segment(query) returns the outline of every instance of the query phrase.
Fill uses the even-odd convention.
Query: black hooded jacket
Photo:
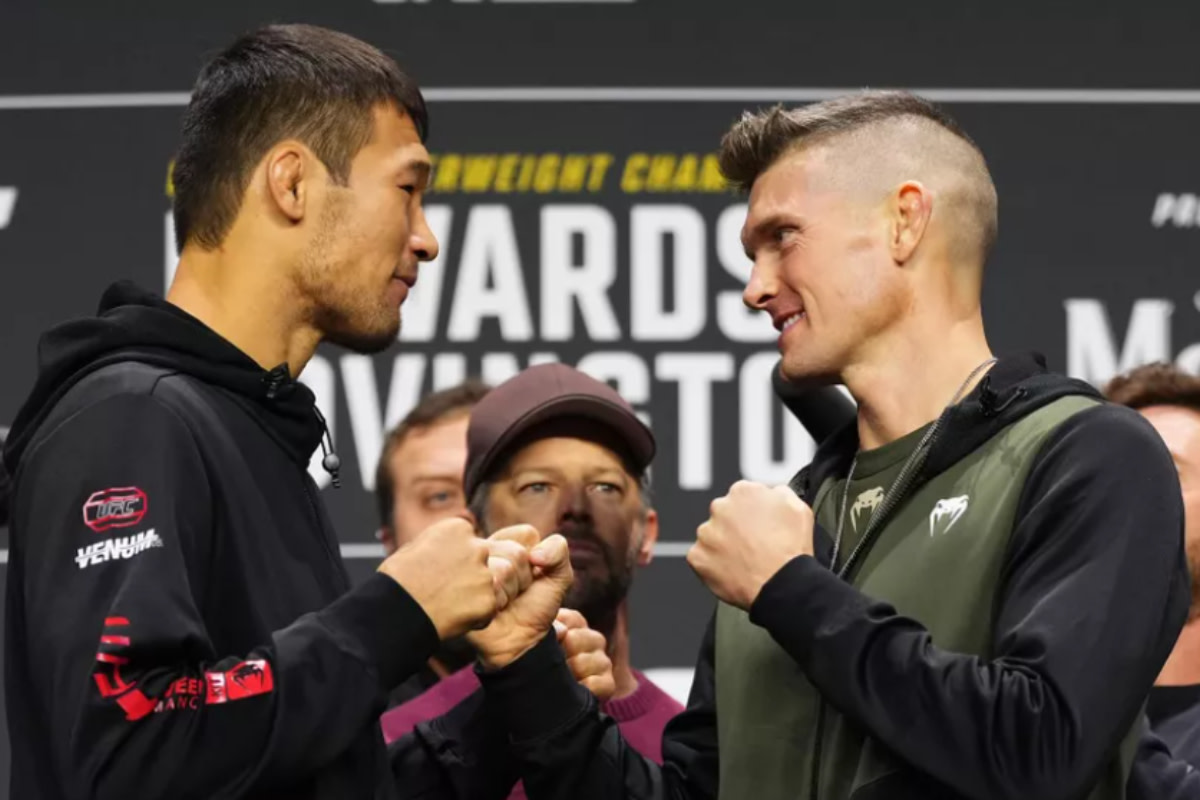
[[[98,316],[61,325],[41,339],[39,379],[8,437],[3,460],[13,481],[5,657],[8,721],[13,750],[11,796],[24,800],[272,797],[349,799],[398,797],[377,722],[388,692],[422,665],[438,644],[436,630],[418,604],[395,582],[378,574],[351,591],[332,528],[306,468],[325,431],[310,391],[281,368],[266,370],[193,317],[130,284],[115,284],[103,297]]]
[[[845,582],[828,569],[833,538],[818,526],[814,532],[816,557],[796,557],[767,582],[750,609],[750,620],[767,631],[826,698],[867,731],[906,730],[904,768],[856,789],[849,800],[1044,798],[1083,797],[1119,744],[1095,734],[1097,730],[1128,730],[1137,722],[1148,689],[1183,624],[1190,595],[1183,552],[1181,493],[1169,455],[1153,430],[1131,410],[1100,404],[1061,423],[1044,444],[1024,484],[1008,558],[1009,590],[997,599],[996,616],[1010,622],[996,652],[1025,652],[1024,665],[1007,667],[1003,655],[987,662],[939,649],[921,624]],[[715,625],[710,624],[701,647],[688,706],[664,731],[662,767],[642,758],[623,741],[615,724],[597,712],[594,698],[574,683],[551,636],[504,670],[481,675],[486,712],[505,721],[510,753],[518,760],[530,800],[713,800],[720,788]],[[952,410],[914,481],[914,487],[951,466],[1013,422],[1064,395],[1097,396],[1092,387],[1048,373],[1039,357],[1003,358],[973,392]],[[792,486],[808,503],[826,475],[843,475],[859,443],[852,424],[822,443],[812,465],[797,476]],[[460,732],[473,730],[468,703],[423,729],[447,752],[471,753]],[[1112,608],[1113,598],[1120,598],[1121,610],[1101,625],[1104,654],[1071,643],[1080,620]],[[939,692],[927,700],[928,719],[907,718],[913,687]],[[1066,551],[1077,566],[1066,581],[1058,573]],[[811,731],[796,731],[797,748],[811,746]],[[1120,669],[1090,669],[1101,660]],[[808,787],[797,787],[795,797],[808,797]]]

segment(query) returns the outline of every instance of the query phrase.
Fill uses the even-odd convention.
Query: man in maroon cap
[[[650,506],[648,468],[656,450],[653,436],[626,401],[609,386],[561,363],[532,367],[490,391],[471,411],[464,488],[481,535],[518,522],[535,526],[544,537],[558,532],[568,540],[574,580],[563,607],[580,612],[590,627],[606,636],[616,689],[603,710],[617,721],[626,740],[644,755],[661,762],[661,741],[664,724],[683,707],[630,665],[626,598],[635,566],[649,563],[658,531],[657,514]],[[419,723],[444,714],[480,687],[473,668],[465,668],[435,685],[423,695],[386,713],[382,720],[387,741],[397,739]],[[523,796],[518,785],[513,796]]]

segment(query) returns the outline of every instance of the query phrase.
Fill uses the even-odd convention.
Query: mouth
[[[410,289],[414,287],[417,281],[417,277],[415,274],[411,275],[406,275],[397,273],[392,276],[393,280],[397,280],[405,284]]]
[[[784,333],[802,320],[806,318],[806,313],[802,310],[786,316],[782,316],[776,317],[773,321],[775,327],[782,333]]]
[[[583,564],[589,562],[602,560],[603,554],[599,546],[595,542],[568,539],[568,546],[569,556],[573,565]]]

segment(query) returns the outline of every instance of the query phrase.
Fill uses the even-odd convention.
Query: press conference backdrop
[[[721,133],[744,109],[817,100],[859,87],[904,86],[946,103],[987,154],[1001,197],[1001,236],[985,280],[985,312],[995,350],[1042,350],[1053,367],[1097,383],[1136,363],[1162,359],[1200,370],[1200,174],[1196,160],[1200,113],[1194,20],[1140,4],[1139,16],[1099,17],[1097,3],[1044,10],[939,2],[903,7],[878,2],[808,3],[789,0],[353,0],[128,4],[4,1],[0,22],[0,426],[10,424],[35,375],[36,338],[51,323],[92,312],[106,284],[125,277],[162,291],[176,263],[170,220],[170,164],[186,95],[203,60],[241,31],[271,21],[309,21],[355,33],[397,55],[427,88],[438,171],[427,214],[443,247],[404,306],[401,339],[391,351],[372,358],[323,347],[301,377],[315,390],[345,467],[336,491],[314,460],[313,472],[338,525],[349,569],[360,580],[378,563],[371,481],[383,434],[426,392],[476,374],[497,382],[530,364],[559,359],[614,383],[655,429],[661,449],[653,474],[664,531],[657,560],[637,576],[633,598],[633,660],[641,668],[682,669],[682,692],[712,603],[682,558],[709,501],[740,477],[780,483],[806,462],[814,445],[772,398],[768,373],[777,358],[770,323],[745,312],[739,294],[749,269],[737,236],[746,208],[719,180],[714,155]]]

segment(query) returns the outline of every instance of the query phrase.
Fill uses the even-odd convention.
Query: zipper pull
[[[282,363],[269,371],[262,377],[267,386],[267,391],[266,395],[267,399],[275,399],[280,389],[285,382],[290,379],[290,374],[286,363]]]

